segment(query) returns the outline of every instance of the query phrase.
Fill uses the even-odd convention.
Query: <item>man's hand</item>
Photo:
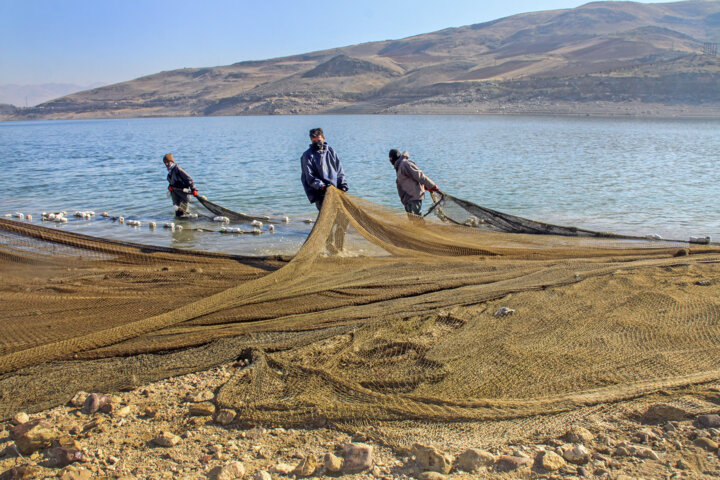
[[[173,188],[170,184],[168,187],[168,191],[172,192],[173,190]]]
[[[183,188],[183,190],[181,190],[185,193],[191,193],[191,189],[189,188]]]
[[[348,190],[348,186],[345,184],[344,184],[339,187],[343,192],[347,192]]]

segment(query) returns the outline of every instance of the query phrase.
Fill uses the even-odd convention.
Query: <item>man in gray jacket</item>
[[[396,148],[389,151],[389,160],[396,170],[397,177],[396,182],[398,194],[406,212],[416,215],[421,215],[422,202],[425,190],[432,192],[440,192],[438,186],[421,171],[414,162],[409,160],[409,154],[406,150],[402,154]]]
[[[190,195],[197,196],[198,194],[193,180],[185,170],[174,162],[173,154],[169,153],[163,157],[163,161],[168,171],[167,179],[169,184],[168,189],[171,195],[175,211],[176,217],[181,217],[188,213],[190,197]]]

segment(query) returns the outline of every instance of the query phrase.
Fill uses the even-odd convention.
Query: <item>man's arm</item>
[[[301,158],[301,167],[302,173],[305,178],[306,182],[309,186],[315,190],[320,190],[326,185],[323,181],[316,177],[310,161],[307,155],[303,154]]]
[[[177,173],[183,185],[187,185],[187,188],[190,188],[192,190],[196,190],[193,179],[190,176],[182,167],[178,166],[177,167]]]

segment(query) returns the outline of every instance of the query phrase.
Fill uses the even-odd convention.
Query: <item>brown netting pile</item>
[[[219,406],[238,409],[242,422],[277,425],[397,423],[407,432],[413,431],[406,422],[468,424],[593,411],[601,406],[657,392],[720,379],[720,250],[711,246],[686,246],[624,239],[502,233],[452,224],[438,219],[418,219],[332,189],[308,240],[293,258],[256,258],[182,251],[116,242],[0,219],[0,306],[0,418],[6,418],[20,410],[36,410],[67,401],[77,390],[96,391],[117,389],[173,375],[204,369],[242,357],[252,361],[219,390]]]

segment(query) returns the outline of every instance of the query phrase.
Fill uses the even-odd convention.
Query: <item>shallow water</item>
[[[400,209],[387,151],[391,148],[407,149],[421,168],[448,193],[497,210],[547,222],[634,235],[658,234],[675,238],[710,235],[720,240],[720,199],[714,169],[720,150],[720,120],[580,118],[497,116],[272,116],[15,122],[0,123],[0,159],[5,171],[4,194],[0,199],[0,214],[23,212],[38,222],[42,211],[66,210],[71,218],[62,228],[105,237],[168,246],[249,254],[292,253],[298,248],[312,227],[301,220],[316,217],[316,209],[308,203],[299,181],[299,156],[308,147],[307,130],[321,125],[329,142],[341,155],[352,193]],[[166,196],[166,171],[160,159],[168,151],[193,176],[201,194],[228,208],[250,214],[291,217],[291,223],[277,226],[275,234],[233,235],[189,231],[194,226],[219,227],[210,221],[185,222],[186,230],[171,232],[160,225],[173,220],[172,204]],[[72,219],[74,210],[92,210],[144,221],[138,229],[96,216],[93,220]],[[153,232],[146,225],[155,220],[159,228]],[[195,202],[195,212],[211,215]]]

